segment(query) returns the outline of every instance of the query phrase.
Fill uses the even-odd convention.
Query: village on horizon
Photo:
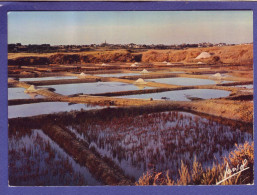
[[[110,44],[105,41],[104,43],[99,44],[77,45],[62,45],[40,44],[32,44],[24,45],[21,43],[16,43],[8,44],[8,52],[11,53],[22,52],[35,53],[40,52],[38,53],[63,52],[73,52],[92,51],[106,49],[111,49],[109,50],[118,49],[136,49],[140,50],[149,49],[161,49],[159,50],[168,49],[178,49],[176,50],[191,48],[212,47],[219,46],[217,47],[226,46],[242,45],[253,44],[251,43],[234,44],[222,43],[212,43],[206,42],[190,44],[182,43],[184,44],[163,45],[165,44],[137,44],[133,43],[127,44]]]

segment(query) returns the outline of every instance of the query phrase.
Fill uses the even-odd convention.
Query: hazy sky
[[[68,12],[39,12],[8,12],[8,43],[37,44],[48,43],[52,45],[65,44],[81,44],[102,43],[106,40],[109,43],[119,43],[123,44],[127,43],[148,44],[170,44],[193,43],[205,42],[218,43],[222,42],[229,43],[248,43],[253,41],[253,18],[252,11],[102,11]]]

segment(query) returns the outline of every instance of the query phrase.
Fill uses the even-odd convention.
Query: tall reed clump
[[[245,142],[244,144],[240,145],[235,145],[236,149],[229,153],[228,157],[224,157],[223,163],[218,164],[214,164],[211,168],[209,167],[204,170],[201,163],[197,162],[196,157],[194,160],[192,169],[190,171],[188,168],[182,161],[181,163],[181,167],[179,170],[179,176],[177,180],[173,180],[169,173],[169,170],[165,172],[160,172],[148,171],[142,175],[136,183],[136,185],[228,185],[253,184],[253,174],[254,152],[254,143]]]

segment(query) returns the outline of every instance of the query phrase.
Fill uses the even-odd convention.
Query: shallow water
[[[86,141],[90,144],[90,148],[97,151],[104,157],[108,158],[115,162],[126,174],[133,177],[137,180],[146,170],[163,171],[169,170],[174,180],[178,174],[181,160],[191,168],[195,157],[204,167],[211,166],[214,160],[221,162],[222,156],[227,155],[230,151],[234,149],[235,143],[241,144],[247,141],[252,141],[252,135],[248,133],[240,131],[237,126],[224,125],[218,122],[207,119],[193,114],[180,112],[162,112],[131,117],[129,116],[121,118],[114,118],[110,120],[100,120],[97,122],[90,122],[89,118],[79,124],[70,125],[66,127],[73,133],[76,134],[77,139]]]
[[[8,100],[17,99],[29,99],[40,98],[44,98],[44,96],[39,95],[31,93],[31,94],[24,93],[24,90],[26,89],[22,88],[8,88]]]
[[[45,87],[50,87],[55,89],[56,91],[54,92],[64,95],[68,95],[81,93],[86,94],[94,94],[110,92],[126,91],[133,90],[138,90],[142,88],[135,86],[137,85],[123,83],[119,82],[97,82],[95,83],[84,83],[72,84],[54,85],[42,86]],[[143,89],[150,89],[153,87],[146,87]]]
[[[27,117],[31,116],[35,116],[43,114],[50,114],[59,112],[63,112],[67,111],[68,112],[72,110],[79,110],[83,109],[86,110],[97,109],[101,109],[105,107],[99,106],[93,106],[85,104],[73,104],[69,105],[69,103],[65,102],[42,102],[40,103],[35,103],[18,105],[8,106],[8,118]]]
[[[248,84],[250,85],[237,85],[232,87],[241,87],[249,89],[253,89],[253,84]]]
[[[73,76],[54,76],[52,77],[43,77],[27,78],[20,78],[19,81],[25,81],[23,82],[30,81],[38,81],[51,80],[55,80],[70,79],[76,79],[79,77]]]
[[[87,168],[81,166],[77,163],[61,148],[45,134],[44,134],[42,130],[35,130],[22,132],[20,129],[15,132],[9,132],[8,147],[9,153],[8,157],[9,169],[9,185],[26,186],[35,186],[42,185],[46,186],[81,185],[101,185],[89,172]]]
[[[205,85],[217,84],[215,82],[215,81],[208,79],[189,78],[183,77],[174,77],[170,78],[166,78],[150,79],[145,80],[148,81],[160,83],[176,85],[187,86]]]
[[[167,98],[167,100],[180,101],[191,101],[189,97],[193,97],[205,99],[218,98],[222,97],[226,97],[231,93],[228,91],[223,90],[207,89],[189,89],[187,90],[183,90],[169,91],[157,93],[142,94],[132,95],[120,96],[118,97],[125,98],[130,98],[149,99],[149,98],[158,99]]]
[[[94,76],[107,77],[116,77],[129,76],[133,76],[142,75],[139,73],[114,73],[112,74],[97,74]]]

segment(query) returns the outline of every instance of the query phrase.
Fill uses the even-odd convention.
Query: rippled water
[[[67,111],[68,112],[72,110],[79,110],[84,109],[82,110],[101,109],[105,107],[99,106],[95,106],[84,104],[70,104],[66,102],[42,102],[40,103],[35,103],[18,105],[8,106],[8,118],[27,117],[31,116],[35,116],[43,114],[49,114],[54,113],[63,112]]]
[[[45,87],[50,87],[55,89],[56,91],[54,92],[64,95],[68,95],[81,93],[86,94],[94,94],[110,92],[126,91],[133,90],[137,90],[142,89],[142,88],[135,86],[137,85],[123,83],[119,82],[97,82],[95,83],[88,83],[70,84],[54,85],[42,86]],[[150,89],[153,87],[144,87],[144,89]]]
[[[157,93],[140,94],[134,95],[119,96],[119,97],[124,98],[130,98],[147,99],[151,98],[156,99],[164,99],[176,101],[190,101],[190,98],[194,97],[197,98],[206,99],[217,98],[226,97],[231,93],[228,91],[223,90],[207,89],[190,89],[186,90],[183,90],[169,91]]]

